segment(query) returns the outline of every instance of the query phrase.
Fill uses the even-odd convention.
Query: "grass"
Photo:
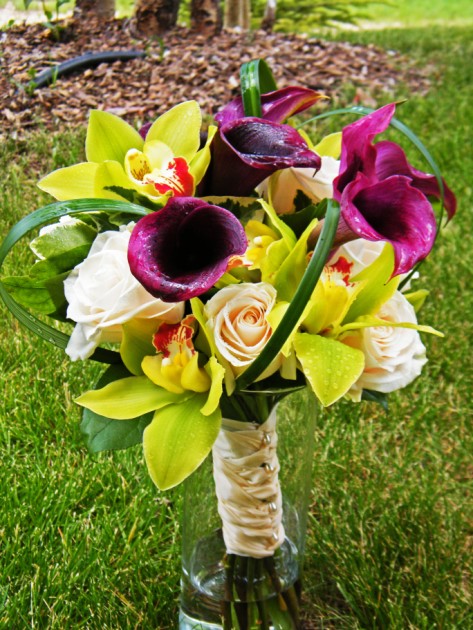
[[[391,397],[389,414],[367,403],[356,406],[341,404],[320,415],[316,432],[313,503],[311,508],[306,568],[305,609],[320,628],[351,629],[451,629],[473,627],[471,592],[472,491],[472,371],[471,352],[473,297],[471,220],[473,159],[470,149],[473,76],[473,28],[440,27],[345,33],[343,38],[398,49],[435,69],[432,91],[425,97],[413,95],[399,113],[428,145],[459,199],[459,214],[443,233],[433,257],[422,267],[421,285],[431,290],[421,320],[445,332],[445,339],[425,338],[430,359],[421,378],[406,390]],[[97,379],[99,365],[70,363],[55,349],[21,331],[4,309],[0,312],[0,468],[2,495],[0,510],[0,628],[174,629],[179,585],[179,537],[180,489],[160,495],[148,478],[139,448],[91,457],[85,451],[78,426],[79,412],[71,400]],[[58,137],[39,132],[23,140],[10,140],[0,148],[3,179],[0,197],[0,234],[30,210],[48,201],[33,187],[37,176],[59,166],[77,161],[82,151],[83,135],[70,132]],[[24,249],[10,265],[17,265],[26,258]]]

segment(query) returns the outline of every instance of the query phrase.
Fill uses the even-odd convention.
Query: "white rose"
[[[345,258],[348,262],[353,263],[350,272],[350,276],[354,277],[364,269],[373,263],[380,255],[386,245],[386,241],[372,241],[365,239],[356,239],[346,243],[338,248],[332,258],[329,264],[333,264],[341,257]],[[409,290],[411,286],[410,281],[403,286],[403,291]],[[416,271],[412,276],[412,279],[417,279],[420,275]],[[401,279],[405,277],[405,275],[401,275]]]
[[[299,189],[316,204],[324,199],[333,197],[333,181],[339,172],[339,161],[331,157],[321,156],[321,167],[316,173],[314,168],[300,168],[292,167],[279,171],[263,182],[258,188],[258,193],[267,198],[269,185],[271,185],[271,195],[273,206],[278,214],[286,214],[294,211],[294,201]]]
[[[236,285],[230,285],[217,292],[205,305],[205,311],[209,325],[213,332],[216,345],[221,356],[229,363],[234,374],[238,375],[260,354],[272,334],[272,330],[267,320],[267,316],[274,306],[277,294],[275,288],[267,283],[243,283]],[[260,378],[266,377],[276,371],[280,365],[280,359],[276,358]]]
[[[364,269],[373,263],[381,254],[386,244],[386,241],[371,241],[364,239],[355,239],[339,247],[332,258],[330,264],[334,263],[339,257],[342,257],[352,264],[349,276],[354,277]]]
[[[350,392],[351,397],[359,399],[362,389],[366,389],[384,393],[389,393],[407,386],[421,373],[422,368],[427,361],[425,348],[417,331],[409,328],[384,326],[363,328],[356,344],[363,352],[365,356],[365,368],[361,376]],[[417,318],[413,307],[399,291],[390,300],[386,302],[376,316],[387,321],[412,323],[417,324]]]
[[[178,323],[184,314],[184,303],[166,303],[150,295],[134,277],[130,271],[127,259],[127,249],[133,223],[119,231],[108,231],[99,234],[94,241],[86,259],[71,272],[64,282],[65,296],[68,302],[67,317],[77,323],[67,345],[66,352],[72,360],[87,359],[101,342],[120,342],[122,337],[122,324],[134,318],[151,319],[155,318],[168,323]]]

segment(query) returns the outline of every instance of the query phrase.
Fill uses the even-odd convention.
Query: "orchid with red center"
[[[225,272],[231,257],[245,254],[247,243],[244,228],[235,216],[227,210],[195,198],[173,197],[162,210],[149,214],[138,221],[132,233],[129,244],[128,257],[131,272],[152,296],[159,297],[166,302],[176,302],[189,299],[204,293],[213,286]]]
[[[210,144],[213,132],[208,133],[208,142],[200,149],[200,134],[202,119],[199,105],[194,101],[187,101],[176,106],[162,115],[147,129],[146,134],[141,134],[115,115],[102,111],[91,111],[87,133],[86,146],[87,161],[54,171],[40,181],[39,186],[60,200],[87,198],[125,199],[154,209],[163,206],[170,196],[191,196],[205,173],[210,159]]]
[[[390,242],[396,255],[393,276],[407,272],[418,262],[426,257],[432,248],[436,233],[436,219],[428,196],[443,197],[436,176],[424,173],[412,167],[408,162],[403,150],[396,143],[385,141],[373,144],[374,137],[388,128],[395,111],[395,104],[390,104],[360,119],[344,128],[342,136],[342,150],[340,172],[334,183],[334,197],[341,205],[341,220],[336,239],[337,245],[359,237],[374,241],[380,240]],[[456,199],[444,182],[444,203],[450,219],[456,211]]]

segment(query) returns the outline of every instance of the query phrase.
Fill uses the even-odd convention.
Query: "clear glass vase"
[[[301,575],[305,542],[307,513],[310,492],[314,431],[317,412],[317,407],[313,394],[305,388],[294,392],[282,399],[276,407],[277,455],[280,468],[278,475],[282,496],[282,521],[284,529],[284,540],[277,543],[278,547],[269,557],[259,558],[227,552],[222,532],[222,522],[219,515],[215,487],[212,458],[208,459],[185,483],[182,531],[182,566],[179,630],[206,630],[223,628],[245,630],[255,627],[268,630],[274,627],[291,630],[299,627],[298,614]]]

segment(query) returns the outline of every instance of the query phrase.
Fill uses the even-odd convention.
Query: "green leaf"
[[[146,376],[130,376],[110,383],[98,390],[91,390],[80,396],[74,402],[89,409],[100,415],[119,420],[130,419],[166,406],[181,401],[184,395],[171,393],[153,383]]]
[[[15,224],[0,245],[0,269],[8,253],[20,239],[34,229],[66,215],[72,215],[81,214],[89,217],[91,213],[107,213],[111,215],[121,215],[124,211],[131,216],[138,217],[146,215],[147,211],[139,206],[117,201],[111,201],[92,198],[57,202],[34,211]],[[13,315],[22,325],[35,334],[56,346],[63,349],[67,346],[69,339],[68,335],[43,322],[27,311],[11,297],[0,282],[0,297]],[[102,348],[97,348],[91,359],[107,363],[116,363],[122,360],[117,352]]]
[[[150,476],[159,489],[164,490],[174,487],[190,475],[202,462],[208,455],[217,436],[221,425],[221,412],[218,407],[212,414],[205,416],[199,411],[206,403],[206,394],[196,394],[191,397],[179,403],[171,405],[157,411],[150,425],[145,428],[143,439],[144,453]]]
[[[90,162],[84,162],[75,165],[55,170],[41,179],[38,183],[38,187],[42,190],[50,194],[59,201],[65,201],[75,199],[91,198],[96,197],[95,188],[95,181],[98,165]]]
[[[366,401],[375,403],[380,405],[385,411],[389,411],[388,403],[388,399],[386,394],[376,391],[363,389],[361,398]]]
[[[261,208],[260,200],[254,197],[241,197],[219,196],[209,196],[202,198],[208,203],[222,207],[233,213],[244,226],[250,219],[258,219],[258,214],[262,215],[260,216],[262,221],[264,214]]]
[[[116,161],[123,165],[126,153],[131,149],[134,148],[142,150],[144,142],[139,133],[132,127],[122,119],[110,113],[93,109],[90,114],[86,140],[86,155],[88,162],[100,163],[109,160]]]
[[[153,413],[148,413],[133,419],[127,420],[116,420],[105,417],[95,413],[88,409],[84,409],[80,427],[82,432],[86,437],[86,442],[88,450],[93,453],[107,450],[124,449],[142,442],[144,429],[152,421]],[[113,381],[130,374],[124,366],[111,366],[106,371],[96,385],[101,387]]]
[[[63,286],[64,281],[68,274],[67,272],[51,278],[41,279],[33,278],[29,276],[22,276],[6,277],[1,280],[2,284],[11,296],[20,304],[37,312],[45,314],[52,314],[63,309],[66,303]]]
[[[261,94],[273,91],[277,89],[277,87],[270,69],[264,60],[258,59],[242,64],[240,71],[240,76],[241,92],[245,115],[258,117],[262,117],[261,98]]]
[[[70,222],[62,223],[57,223],[51,226],[40,235],[31,241],[30,246],[32,250],[39,259],[48,259],[53,257],[57,258],[65,256],[69,256],[69,252],[73,252],[72,259],[78,261],[73,264],[64,268],[72,268],[86,256],[93,242],[97,235],[97,231],[86,223],[78,219],[71,218]],[[81,259],[82,252],[85,252]]]
[[[199,148],[200,142],[200,132],[202,121],[200,107],[196,101],[191,100],[179,104],[169,110],[157,119],[150,128],[146,137],[146,142],[154,140],[159,140],[168,146],[176,157],[183,157],[188,163],[195,156]]]
[[[324,406],[329,406],[345,395],[352,385],[357,381],[363,370],[365,362],[363,352],[342,343],[336,340],[306,333],[297,333],[294,338],[294,346],[297,358],[301,364],[305,375],[317,397]]]
[[[293,230],[297,237],[301,236],[309,222],[316,218],[321,219],[325,214],[327,204],[325,200],[318,204],[314,204],[300,189],[297,193],[295,200],[296,212],[281,215],[281,219]],[[297,210],[300,206],[301,210]],[[300,203],[304,205],[299,205]]]

